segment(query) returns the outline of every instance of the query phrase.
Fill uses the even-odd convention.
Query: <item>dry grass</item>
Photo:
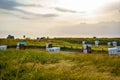
[[[75,53],[77,54],[71,53],[73,54],[65,53],[63,52],[59,54],[57,53],[49,53],[44,51],[36,50],[17,50],[9,50],[5,51],[0,51],[0,74],[0,79],[3,80],[42,80],[120,80],[120,57],[118,56],[110,56],[106,54],[92,53],[94,54],[87,54]]]

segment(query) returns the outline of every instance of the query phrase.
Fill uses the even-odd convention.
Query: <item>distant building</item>
[[[40,39],[47,39],[45,37],[41,37]]]
[[[14,39],[14,36],[10,35],[9,36],[8,34],[7,39]]]
[[[37,36],[36,40],[40,40],[39,36],[38,38]]]

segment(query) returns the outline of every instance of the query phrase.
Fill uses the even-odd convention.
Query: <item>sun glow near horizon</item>
[[[87,13],[92,12],[102,7],[103,6],[107,5],[107,4],[112,2],[115,0],[61,0],[63,1],[59,0],[59,5],[58,6],[69,9],[75,10],[81,12],[89,12]]]

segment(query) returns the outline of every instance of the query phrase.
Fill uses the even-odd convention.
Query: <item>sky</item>
[[[27,37],[33,38],[40,37],[48,37],[46,36],[53,37],[95,37],[93,36],[100,37],[120,37],[120,0],[0,0],[0,38],[6,38],[8,34],[15,36],[15,38],[22,38],[24,34]]]

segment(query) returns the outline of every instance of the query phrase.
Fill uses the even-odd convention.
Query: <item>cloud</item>
[[[120,10],[117,11],[120,12]]]
[[[51,17],[56,17],[59,15],[55,14],[48,14],[50,13],[46,14],[37,14],[32,12],[28,12],[28,11],[16,8],[17,7],[44,7],[42,5],[38,4],[25,4],[19,3],[15,1],[7,0],[0,0],[0,9],[7,10],[7,12],[3,12],[4,14],[8,14],[24,19],[31,19],[31,18],[24,15],[28,15],[38,17],[46,17],[44,18]],[[18,12],[22,13],[22,15],[15,13]],[[10,12],[13,11],[15,12]]]
[[[66,9],[55,7],[57,8],[53,8],[56,10],[61,12],[65,12],[74,13],[78,13],[75,11]]]
[[[55,14],[41,14],[42,17],[57,17],[59,15]]]
[[[108,6],[107,6],[105,10],[111,11],[118,10],[120,9],[120,2],[117,3],[113,4],[112,4]]]
[[[49,18],[58,17],[60,15],[54,14],[38,14],[30,13],[22,11],[24,14],[25,14],[27,15],[18,14],[16,14],[11,12],[7,13],[9,12],[0,12],[1,14],[5,14],[10,15],[23,19],[27,20],[41,18]]]
[[[15,1],[7,0],[0,0],[0,7],[1,9],[12,10],[20,10],[15,8],[18,6],[28,7],[32,6],[30,7],[35,6],[43,7],[41,5],[29,4],[22,4]]]
[[[102,23],[91,24],[83,23],[75,25],[70,25],[62,27],[59,27],[55,29],[51,29],[51,31],[55,34],[61,34],[62,37],[62,35],[71,36],[80,36],[78,37],[85,36],[101,36],[102,37],[109,36],[113,37],[111,36],[119,36],[120,34],[120,30],[119,32],[120,29],[119,24],[120,26],[120,22],[100,22]]]
[[[22,16],[19,14],[15,14],[11,12],[9,12],[3,11],[5,12],[0,12],[1,14],[5,14],[10,15],[23,19],[31,19],[27,17],[22,15]]]
[[[107,11],[109,13],[115,11],[119,11],[120,9],[120,1],[117,1],[117,0],[113,2],[105,5],[101,7],[102,8],[98,11],[106,13]]]

